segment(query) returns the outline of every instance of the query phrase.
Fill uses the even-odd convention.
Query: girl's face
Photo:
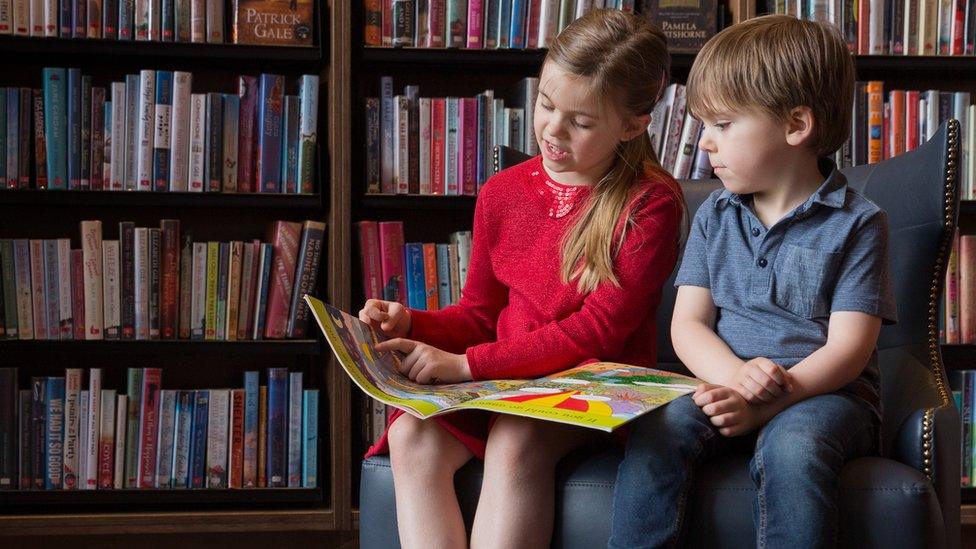
[[[616,147],[619,143],[636,137],[646,130],[650,115],[624,117],[589,92],[591,79],[567,72],[554,63],[547,61],[540,76],[539,91],[535,106],[533,123],[535,136],[541,152],[545,169],[552,180],[565,185],[594,185],[608,172],[614,159]]]

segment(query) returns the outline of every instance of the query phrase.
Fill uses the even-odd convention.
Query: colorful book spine
[[[268,463],[267,459],[268,449],[268,390],[267,386],[260,386],[258,394],[258,452],[257,463],[258,487],[267,487],[267,467]]]
[[[67,91],[67,71],[62,68],[44,68],[43,73],[43,81],[44,101],[46,114],[44,128],[46,149],[48,186],[52,189],[64,189],[68,188],[67,163],[66,101]]]
[[[286,368],[269,368],[268,373],[267,460],[267,487],[272,488],[287,487],[288,452],[287,443],[288,399],[289,389],[288,372]]]
[[[319,389],[304,389],[303,404],[302,429],[304,436],[302,452],[302,488],[317,488],[318,440],[318,423]]]
[[[205,320],[205,340],[217,340],[217,304],[219,257],[219,242],[207,242],[206,295]]]
[[[119,240],[104,240],[103,245],[103,292],[104,304],[103,308],[104,326],[104,338],[110,340],[117,340],[121,338],[120,277],[120,258]]]
[[[35,164],[35,187],[38,189],[48,189],[47,168],[47,148],[45,134],[45,120],[43,90],[35,89],[32,92],[34,123],[34,135],[35,145],[34,150]],[[5,166],[2,167],[0,175],[0,189],[5,183]],[[0,140],[0,149],[5,147],[4,140]],[[0,105],[0,111],[4,110],[2,105]]]
[[[149,340],[156,340],[160,339],[160,307],[161,299],[160,295],[161,285],[161,231],[157,228],[150,228],[148,232],[149,238],[149,255],[148,314]]]
[[[380,250],[378,228],[377,221],[361,221],[356,223],[363,280],[363,291],[366,299],[383,299],[383,293],[382,274],[380,268]]]
[[[49,339],[47,332],[48,326],[47,319],[46,290],[44,273],[45,269],[43,246],[43,240],[32,238],[29,242],[30,252],[30,273],[31,301],[33,313],[34,329],[34,339],[41,340]]]
[[[193,246],[193,259],[192,290],[190,320],[190,338],[196,340],[205,339],[206,295],[204,288],[206,284],[207,258],[208,243],[196,242]]]
[[[84,284],[84,261],[83,250],[71,250],[71,282],[73,337],[74,340],[84,340],[86,336],[85,309]]]
[[[189,459],[192,434],[192,424],[194,413],[194,405],[195,395],[194,391],[180,390],[178,397],[175,417],[174,458],[172,480],[171,484],[173,488],[187,488],[190,483],[189,475],[190,463]]]
[[[82,76],[80,69],[70,68],[67,71],[67,132],[68,188],[73,189],[81,189],[81,184],[81,80]]]
[[[228,440],[229,425],[228,420],[230,401],[229,391],[225,389],[215,389],[210,391],[209,414],[206,453],[206,487],[212,489],[227,488]]]
[[[155,125],[156,72],[152,70],[141,70],[139,78],[137,137],[138,141],[137,147],[136,170],[137,168],[136,191],[151,191],[153,181],[153,161]]]
[[[89,385],[87,393],[87,408],[88,412],[83,427],[85,431],[84,462],[85,468],[83,489],[93,490],[97,488],[98,478],[98,451],[99,446],[101,410],[102,372],[101,368],[91,368],[89,372]]]
[[[206,94],[191,94],[190,128],[189,145],[189,157],[188,190],[192,192],[203,192],[205,186],[204,183],[207,176],[205,163],[207,131],[206,120]]]
[[[258,78],[253,76],[240,76],[238,83],[238,93],[240,108],[239,114],[238,157],[238,163],[237,186],[238,192],[252,192],[256,189],[255,180],[255,134],[257,126],[257,104],[259,95]]]
[[[81,189],[91,189],[90,171],[91,147],[91,132],[92,124],[90,107],[91,103],[92,77],[88,75],[82,75],[80,81],[78,111],[79,130],[78,153],[80,184]],[[75,69],[69,69],[69,82],[70,80],[70,71]]]
[[[189,461],[190,488],[204,488],[206,483],[206,459],[210,397],[210,391],[204,390],[195,391],[193,422]]]
[[[223,118],[222,93],[206,93],[206,120],[205,171],[206,191],[215,192],[220,192],[222,185],[223,163],[223,145],[222,141],[223,135]]]
[[[238,327],[241,286],[243,242],[235,241],[230,243],[230,254],[228,271],[226,316],[224,321],[225,327],[225,339],[236,342],[238,333]]]
[[[289,311],[294,284],[299,244],[302,228],[300,224],[294,222],[276,221],[269,232],[267,240],[274,245],[274,253],[263,337],[270,339],[280,339],[286,337]]]
[[[297,193],[313,193],[313,178],[315,174],[315,154],[317,143],[318,104],[319,96],[319,75],[303,75],[299,81],[300,114],[299,119],[299,131],[297,189]]]
[[[89,419],[89,409],[90,405],[89,390],[85,389],[80,391],[79,404],[79,423],[80,427],[79,436],[79,457],[77,485],[79,489],[88,490],[88,469],[87,465],[88,459],[88,445],[89,433],[88,429]]]
[[[295,287],[292,293],[287,328],[287,337],[294,338],[301,338],[305,336],[310,311],[304,301],[304,295],[314,293],[324,241],[325,223],[311,220],[304,222],[295,278]]]
[[[883,104],[884,100],[883,93],[883,82],[877,81],[871,81],[867,83],[868,105],[868,163],[871,164],[882,161],[883,157]]]
[[[132,340],[136,338],[136,242],[135,238],[136,230],[133,222],[119,222],[120,273],[120,316],[121,340]]]
[[[44,463],[45,467],[44,482],[44,488],[48,490],[62,488],[63,480],[64,403],[65,393],[65,379],[61,377],[48,377],[45,385],[44,432]]]
[[[407,304],[411,309],[426,310],[426,294],[423,251],[423,243],[406,243],[404,248],[405,252],[405,275],[407,290]]]
[[[171,485],[173,469],[177,392],[173,390],[160,390],[159,429],[155,488],[169,488]]]
[[[231,408],[230,421],[230,445],[227,487],[232,488],[243,488],[244,432],[244,390],[240,389],[230,390],[230,404]]]
[[[139,488],[139,465],[140,457],[139,453],[140,427],[140,418],[143,384],[143,368],[128,368],[127,375],[127,406],[125,448],[125,475],[124,488]]]
[[[70,239],[61,238],[56,240],[57,256],[56,260],[58,267],[58,289],[59,301],[57,326],[59,333],[59,339],[68,340],[73,339],[74,323],[72,303],[72,283]]]
[[[152,150],[152,169],[153,191],[169,191],[170,167],[171,126],[173,102],[173,72],[161,70],[155,73],[155,83]]]
[[[383,299],[391,301],[398,301],[405,302],[407,298],[406,283],[404,277],[403,248],[404,242],[402,222],[395,221],[391,222],[382,222],[378,223],[380,248],[380,261],[383,285]]]
[[[226,340],[226,335],[227,302],[229,275],[230,243],[226,242],[220,242],[218,251],[217,286],[215,323],[217,340]]]
[[[150,340],[150,267],[151,260],[150,253],[150,229],[143,227],[137,227],[134,232],[134,288],[135,320],[134,324],[136,340]]]
[[[34,339],[31,277],[32,267],[31,262],[30,245],[28,239],[16,239],[13,243],[15,272],[18,332],[19,339]]]
[[[178,335],[179,322],[180,262],[181,242],[180,221],[176,219],[164,219],[160,221],[161,231],[161,262],[160,321],[160,335],[162,339],[175,339]]]
[[[259,180],[258,191],[276,193],[281,191],[280,173],[281,153],[280,147],[284,88],[283,77],[279,75],[269,74],[262,74],[260,78],[260,95],[258,105],[259,114],[258,121],[258,132],[257,163],[256,170]]]
[[[81,234],[84,268],[85,304],[86,339],[91,340],[103,340],[103,305],[102,284],[102,230],[101,221],[97,220],[81,221]]]
[[[242,485],[245,489],[257,487],[258,477],[257,472],[259,393],[259,371],[246,371],[244,381],[244,443]]]
[[[115,427],[117,395],[115,389],[105,389],[101,391],[100,415],[98,420],[99,428],[98,444],[97,485],[98,489],[110,489],[114,487],[115,465]]]
[[[439,310],[438,293],[438,274],[437,261],[436,244],[432,243],[424,243],[423,248],[424,274],[426,305],[426,310]]]
[[[67,490],[77,489],[79,476],[79,437],[80,431],[83,427],[80,423],[80,400],[83,373],[83,369],[73,368],[67,368],[65,372],[64,428],[65,432],[63,448],[63,487]]]
[[[157,368],[145,368],[143,374],[142,397],[140,405],[139,467],[138,476],[140,488],[154,488],[156,483],[156,464],[159,427],[159,402],[161,382],[161,370]]]
[[[438,309],[444,309],[452,303],[451,290],[450,264],[449,261],[449,244],[436,244],[437,263],[438,285]]]
[[[288,414],[287,451],[288,460],[287,465],[287,487],[302,487],[302,424],[303,412],[302,408],[303,402],[303,372],[289,372]]]
[[[281,182],[281,192],[292,194],[297,192],[298,155],[299,117],[299,96],[286,95],[283,109],[281,139],[281,149],[282,153],[281,164],[281,172],[279,178]]]
[[[188,189],[188,179],[191,107],[192,73],[183,71],[173,71],[172,119],[172,126],[170,134],[170,143],[169,190],[183,192]]]
[[[60,309],[59,283],[60,281],[58,261],[58,241],[46,238],[43,242],[44,262],[44,289],[46,308],[47,329],[48,339],[55,340],[60,339],[60,329],[59,325]]]

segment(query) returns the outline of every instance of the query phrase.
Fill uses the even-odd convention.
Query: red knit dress
[[[614,263],[619,286],[606,282],[585,296],[578,293],[574,283],[566,284],[560,280],[560,242],[590,193],[590,187],[561,185],[549,179],[538,156],[493,176],[480,191],[474,214],[472,251],[467,277],[459,303],[438,311],[411,310],[412,326],[408,337],[452,353],[466,353],[473,380],[539,377],[597,359],[653,367],[656,363],[656,310],[661,298],[661,288],[675,265],[683,203],[678,184],[665,171],[646,172],[630,205],[632,223]],[[432,418],[456,437],[476,456],[482,459],[493,414],[477,411],[463,411]],[[388,427],[403,413],[395,409],[389,419],[387,430],[365,456],[388,453]]]

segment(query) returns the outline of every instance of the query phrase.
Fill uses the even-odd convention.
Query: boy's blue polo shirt
[[[887,219],[885,212],[852,188],[830,160],[820,160],[820,172],[829,174],[823,184],[802,205],[767,229],[751,209],[751,195],[738,195],[725,189],[715,190],[701,206],[694,218],[675,286],[690,285],[708,288],[718,310],[715,331],[741,360],[764,356],[788,369],[822,347],[827,341],[829,315],[836,311],[857,311],[877,316],[888,324],[898,321],[889,271]],[[880,374],[876,351],[859,378],[841,390],[859,396],[872,406],[880,418]]]

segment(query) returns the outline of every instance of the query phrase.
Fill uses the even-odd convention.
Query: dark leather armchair
[[[939,301],[958,204],[957,180],[960,139],[959,123],[951,119],[927,142],[911,152],[877,164],[843,170],[851,185],[887,211],[889,217],[891,262],[900,323],[882,328],[878,347],[883,376],[883,400],[885,415],[883,456],[856,459],[846,466],[840,478],[840,544],[845,547],[959,547],[960,538],[960,422],[945,376],[938,340]],[[609,533],[612,492],[621,452],[619,448],[584,448],[565,458],[557,471],[556,517],[553,536],[553,547],[591,548],[605,546]],[[751,512],[756,490],[748,474],[747,454],[716,459],[701,470],[688,516],[687,541],[691,547],[756,547]],[[386,455],[363,461],[360,498],[360,541],[363,549],[398,546],[392,475]],[[663,300],[658,312],[659,368],[683,371],[670,343],[670,318],[675,296],[672,279],[665,284]],[[459,471],[455,480],[463,512],[470,528],[481,485],[481,463],[474,459]],[[682,181],[688,208],[693,214],[719,181]],[[495,170],[513,166],[527,157],[502,146],[495,153]]]

